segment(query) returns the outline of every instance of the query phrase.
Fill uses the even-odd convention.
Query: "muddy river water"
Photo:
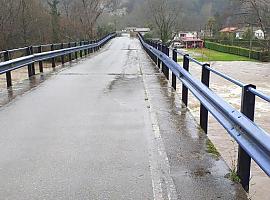
[[[232,62],[210,62],[211,66],[216,69],[244,83],[256,85],[258,89],[268,95],[270,95],[270,63],[264,63],[244,61],[236,61]],[[210,115],[209,124],[209,136],[219,151],[226,162],[231,168],[236,167],[237,159],[237,152],[238,146],[217,121]],[[215,75],[211,74],[210,88],[237,109],[240,110],[241,94],[241,88]],[[256,200],[270,200],[270,178],[253,162],[252,164],[250,198]],[[256,104],[255,121],[264,129],[270,134],[270,104],[257,98],[256,99]],[[190,95],[189,104],[190,109],[197,121],[199,121],[199,113],[200,105],[196,98]],[[200,80],[201,72],[201,67],[191,62],[190,73]],[[181,93],[181,86],[179,85],[178,93]]]
[[[248,83],[256,85],[258,89],[270,95],[270,63],[244,62],[210,62],[212,67],[245,83]],[[230,167],[235,167],[237,158],[237,145],[221,126],[210,116],[209,125],[209,136],[221,154],[224,159]],[[250,198],[256,200],[270,200],[270,180],[255,163],[252,163]],[[223,79],[211,74],[211,89],[213,90],[227,101],[233,106],[240,110],[241,88],[228,82]],[[256,112],[255,119],[257,123],[269,133],[270,133],[270,104],[263,101],[257,98],[256,101]],[[27,69],[25,68],[13,73],[14,86],[12,91],[20,90],[28,84],[30,83],[25,84],[23,80],[27,78]],[[0,107],[6,101],[10,101],[10,91],[5,90],[5,75],[0,75],[0,96],[1,100]],[[189,107],[195,118],[199,120],[199,102],[190,94]],[[200,80],[201,68],[191,62],[191,73]],[[181,93],[181,86],[179,83],[177,92]],[[46,68],[45,72],[52,72],[51,68]],[[27,87],[31,89],[31,86]]]

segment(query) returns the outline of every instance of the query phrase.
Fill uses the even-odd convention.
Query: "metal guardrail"
[[[172,58],[169,57],[169,48],[161,44],[146,40],[139,34],[139,38],[144,49],[159,68],[161,67],[162,71],[169,81],[169,70],[172,70],[172,87],[176,90],[176,77],[182,82],[182,101],[187,107],[188,103],[188,91],[192,92],[195,97],[201,102],[200,111],[200,125],[207,134],[208,126],[208,112],[210,112],[213,116],[227,131],[235,140],[239,145],[237,169],[237,174],[241,181],[243,187],[247,192],[249,189],[251,157],[255,161],[266,174],[270,177],[270,134],[254,123],[255,101],[256,95],[269,103],[270,97],[257,90],[255,85],[245,84],[226,75],[212,68],[207,64],[201,63],[193,58],[174,49],[173,51]],[[241,113],[212,91],[209,87],[210,81],[210,72],[214,73],[227,80],[241,87],[242,89]],[[189,72],[189,66],[190,62],[194,62],[202,67],[202,72],[201,81],[194,78]],[[180,66],[177,61],[178,54],[183,55],[183,66]]]
[[[202,63],[193,58],[187,54],[184,53],[178,50],[172,49],[174,50],[179,54],[183,56],[188,58],[191,61],[201,66],[201,67],[205,66],[207,69],[217,75],[238,86],[243,88],[245,85],[245,84],[221,72],[210,67],[204,65],[206,64],[204,63]],[[251,87],[249,88],[250,92],[251,92],[258,97],[259,97],[264,100],[270,103],[270,96],[267,95],[258,90]]]
[[[56,66],[56,58],[61,57],[62,64],[66,63],[65,62],[65,56],[68,55],[68,59],[71,63],[72,59],[72,53],[74,53],[75,59],[78,59],[78,52],[80,52],[80,57],[83,57],[83,53],[86,57],[86,55],[99,50],[101,47],[117,34],[113,33],[106,36],[99,40],[85,43],[81,41],[79,46],[74,46],[78,43],[67,43],[68,48],[64,48],[64,43],[60,44],[43,45],[37,46],[26,47],[15,49],[5,51],[0,53],[4,53],[4,62],[0,62],[0,74],[6,73],[7,88],[8,87],[12,86],[11,71],[12,71],[25,66],[28,66],[28,73],[29,77],[35,75],[35,68],[34,63],[37,62],[39,63],[39,68],[40,72],[43,72],[43,65],[42,61],[50,60],[53,68]],[[20,51],[25,49],[27,56],[23,56],[18,58],[10,59],[10,53]],[[51,49],[50,51],[42,52],[42,47],[50,47]],[[56,45],[61,45],[61,49],[55,50],[54,49]],[[33,48],[38,48],[38,53],[34,53]],[[73,48],[72,45],[73,44]]]

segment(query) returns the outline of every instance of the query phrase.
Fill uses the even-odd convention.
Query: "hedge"
[[[206,41],[205,42],[205,47],[209,49],[225,53],[228,53],[243,56],[248,58],[250,53],[250,58],[261,61],[270,61],[269,54],[266,52],[256,51],[254,50],[250,51],[249,49],[235,46],[224,45],[217,43]]]

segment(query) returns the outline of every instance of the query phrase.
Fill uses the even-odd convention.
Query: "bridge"
[[[175,62],[181,53],[173,50],[170,58],[168,47],[146,40],[141,35],[138,39],[126,37],[115,37],[114,33],[96,41],[71,45],[57,44],[62,47],[57,50],[56,45],[50,45],[50,51],[42,52],[42,46],[26,48],[28,55],[13,59],[9,57],[10,51],[4,51],[5,61],[0,63],[1,74],[6,74],[7,86],[12,87],[12,71],[27,66],[30,79],[37,74],[34,63],[38,63],[42,74],[44,61],[49,60],[54,68],[58,58],[63,64],[70,61],[71,67],[65,67],[31,90],[19,96],[1,108],[0,115],[1,132],[0,177],[0,196],[4,199],[153,199],[157,200],[170,199],[247,199],[245,191],[249,186],[250,160],[255,160],[268,176],[270,171],[269,146],[270,136],[251,120],[254,113],[254,97],[257,96],[269,101],[269,97],[260,92],[253,85],[245,85],[213,69],[209,65],[200,63],[187,55],[184,55],[183,68]],[[206,151],[207,138],[208,110],[223,125],[228,132],[239,144],[238,174],[241,179],[242,186],[228,179],[229,169],[223,160]],[[242,113],[232,108],[208,89],[210,72],[218,74],[243,87]],[[188,89],[202,102],[200,126],[196,123],[187,108],[188,102]],[[191,60],[202,66],[202,82],[195,80],[188,72]],[[177,79],[183,83],[182,98],[175,91]]]

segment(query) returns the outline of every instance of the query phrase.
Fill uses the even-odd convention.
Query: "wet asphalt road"
[[[52,76],[37,87],[22,95],[0,109],[0,122],[1,126],[0,143],[0,199],[11,200],[18,199],[22,200],[37,199],[81,199],[116,199],[140,199],[144,200],[151,199],[159,200],[168,199],[246,199],[245,194],[241,188],[224,177],[228,173],[228,169],[222,160],[206,153],[206,139],[187,110],[182,107],[178,97],[168,85],[164,78],[149,60],[141,48],[138,40],[123,37],[114,39],[98,53],[85,60]]]

